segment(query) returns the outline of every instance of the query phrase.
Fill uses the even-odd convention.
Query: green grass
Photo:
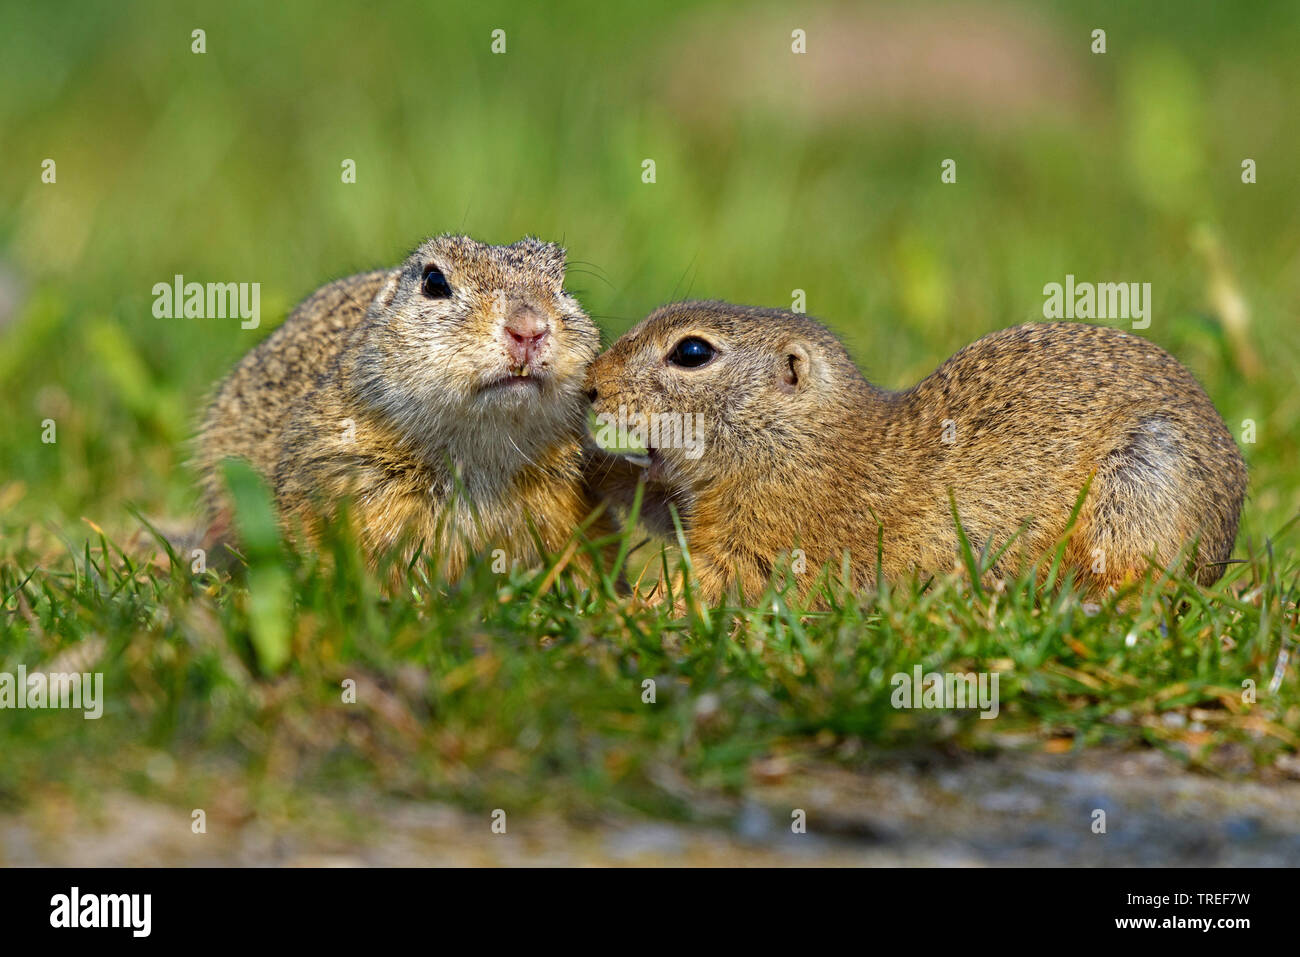
[[[1008,746],[1063,747],[1140,742],[1169,750],[1192,766],[1218,771],[1233,747],[1263,764],[1300,743],[1300,697],[1293,681],[1268,689],[1286,636],[1294,629],[1300,569],[1266,550],[1233,567],[1225,583],[1208,590],[1184,579],[1157,574],[1098,609],[1084,609],[1068,586],[1038,586],[1032,574],[997,588],[972,589],[965,573],[854,597],[826,581],[829,611],[804,613],[776,589],[746,608],[694,609],[685,617],[618,595],[613,567],[584,579],[547,567],[502,576],[478,560],[455,586],[440,582],[417,562],[403,595],[387,598],[349,543],[338,539],[319,554],[261,552],[244,575],[195,574],[160,538],[124,550],[100,536],[79,554],[41,556],[23,548],[0,567],[6,614],[2,636],[12,659],[35,664],[92,646],[106,681],[106,712],[97,722],[74,713],[12,712],[0,727],[1,795],[18,801],[23,781],[55,781],[74,791],[110,779],[145,782],[158,750],[198,765],[185,785],[197,788],[204,767],[236,768],[256,790],[329,789],[360,782],[405,795],[451,797],[477,807],[551,805],[574,811],[627,807],[687,816],[691,807],[662,782],[666,770],[703,789],[742,790],[754,761],[778,754],[789,760],[865,760],[871,752],[942,744],[976,750]],[[905,711],[891,707],[892,674],[927,671],[1000,673],[999,719],[985,722],[973,711]],[[290,599],[287,658],[258,639],[258,600],[283,584]],[[62,758],[108,753],[110,765]],[[1258,688],[1255,704],[1242,701],[1247,679]],[[355,703],[343,700],[348,679],[355,682]],[[284,575],[283,582],[259,575],[267,566]],[[654,703],[645,701],[645,680],[654,681]]]
[[[361,23],[344,3],[281,7],[239,2],[193,11],[169,2],[4,6],[0,18],[0,301],[0,472],[0,671],[93,651],[106,678],[106,716],[10,711],[0,723],[0,801],[122,784],[187,803],[237,778],[270,795],[358,785],[404,794],[449,796],[476,806],[550,803],[573,812],[617,805],[688,816],[688,788],[742,789],[758,757],[863,762],[893,748],[1085,747],[1105,740],[1168,748],[1212,772],[1243,747],[1258,766],[1300,743],[1295,654],[1300,496],[1300,226],[1293,158],[1300,150],[1288,94],[1300,84],[1296,6],[1062,4],[883,6],[878,20],[854,21],[843,6],[812,7],[796,24],[778,6],[655,6],[395,3]],[[1151,281],[1156,309],[1146,336],[1178,355],[1204,384],[1241,444],[1252,474],[1235,564],[1212,590],[1156,576],[1124,601],[1087,615],[1065,586],[973,590],[958,577],[834,599],[832,611],[801,616],[779,597],[681,620],[543,567],[496,576],[485,559],[453,587],[416,576],[410,594],[386,600],[343,543],[328,568],[270,542],[234,580],[171,562],[146,527],[191,528],[196,498],[186,442],[212,384],[302,297],[330,278],[395,262],[423,236],[451,229],[506,243],[528,232],[567,243],[574,266],[570,282],[611,340],[660,302],[689,295],[787,307],[798,288],[881,386],[908,386],[974,337],[1041,315],[1043,284],[1078,279]],[[981,82],[991,60],[975,52],[954,80],[906,64],[891,69],[889,96],[854,71],[906,9],[923,24],[889,42],[919,44],[958,21],[988,19],[1023,73],[1005,90]],[[890,675],[925,670],[1002,671],[1000,719],[892,709]],[[151,287],[179,272],[196,281],[261,281],[263,327],[151,316]],[[809,27],[808,60],[788,53],[791,26]],[[1087,34],[1106,27],[1110,52],[1089,55]],[[508,54],[488,54],[490,30],[507,29]],[[1258,184],[1240,183],[1241,158],[1258,161]],[[958,159],[958,184],[939,183],[945,157]],[[193,28],[207,29],[208,53],[189,53]],[[357,184],[339,182],[342,159],[357,160]],[[58,183],[40,183],[44,158],[57,159]],[[641,183],[642,159],[656,159],[657,183]],[[341,702],[344,679],[358,681],[358,703]],[[645,679],[657,681],[656,704],[641,702]],[[40,441],[45,419],[57,423],[57,442]]]

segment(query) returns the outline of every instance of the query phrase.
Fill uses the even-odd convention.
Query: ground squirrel
[[[463,236],[443,235],[426,240],[397,268],[352,276],[327,285],[303,302],[277,331],[244,357],[220,387],[199,436],[198,464],[218,535],[230,519],[218,466],[225,456],[245,457],[272,484],[284,524],[311,533],[340,500],[350,498],[360,540],[371,558],[395,548],[401,557],[438,548],[444,573],[455,578],[470,552],[499,547],[514,561],[537,561],[530,523],[548,550],[560,548],[593,508],[582,486],[586,405],[582,377],[599,348],[599,331],[565,288],[565,250],[530,237],[508,246],[488,246]]]
[[[854,585],[871,586],[877,575],[878,534],[884,538],[880,564],[885,577],[951,571],[960,546],[948,490],[975,551],[991,542],[993,555],[1025,525],[992,573],[1007,573],[1049,554],[1065,531],[1084,484],[1092,480],[1064,554],[1084,589],[1099,594],[1148,570],[1148,557],[1168,565],[1191,540],[1199,538],[1195,576],[1206,585],[1219,578],[1234,541],[1247,480],[1244,462],[1219,414],[1195,378],[1168,353],[1144,339],[1115,329],[1076,323],[1030,323],[990,334],[959,351],[916,387],[892,393],[867,382],[832,333],[805,315],[712,302],[687,302],[661,307],[619,340],[590,367],[587,392],[598,415],[674,417],[702,413],[704,452],[693,458],[679,447],[650,447],[644,460],[653,516],[662,524],[668,502],[679,508],[702,596],[715,602],[736,585],[752,598],[764,588],[779,557],[802,548],[810,571],[851,551]],[[628,489],[613,488],[610,497],[626,501]]]

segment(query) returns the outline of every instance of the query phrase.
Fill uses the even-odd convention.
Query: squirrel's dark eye
[[[442,272],[431,266],[426,268],[423,279],[423,293],[430,298],[449,298],[452,293],[451,288]]]
[[[672,364],[689,368],[699,367],[712,359],[715,354],[715,350],[709,343],[702,339],[694,337],[690,337],[679,342],[668,358]]]

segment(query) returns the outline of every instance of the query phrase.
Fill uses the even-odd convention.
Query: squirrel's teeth
[[[518,374],[521,377],[528,377],[530,373],[529,366],[525,363],[519,367]]]

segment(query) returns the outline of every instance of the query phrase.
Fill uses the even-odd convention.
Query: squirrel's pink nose
[[[505,344],[510,357],[517,365],[530,364],[540,351],[551,330],[548,321],[534,309],[525,306],[514,311],[505,324]]]

